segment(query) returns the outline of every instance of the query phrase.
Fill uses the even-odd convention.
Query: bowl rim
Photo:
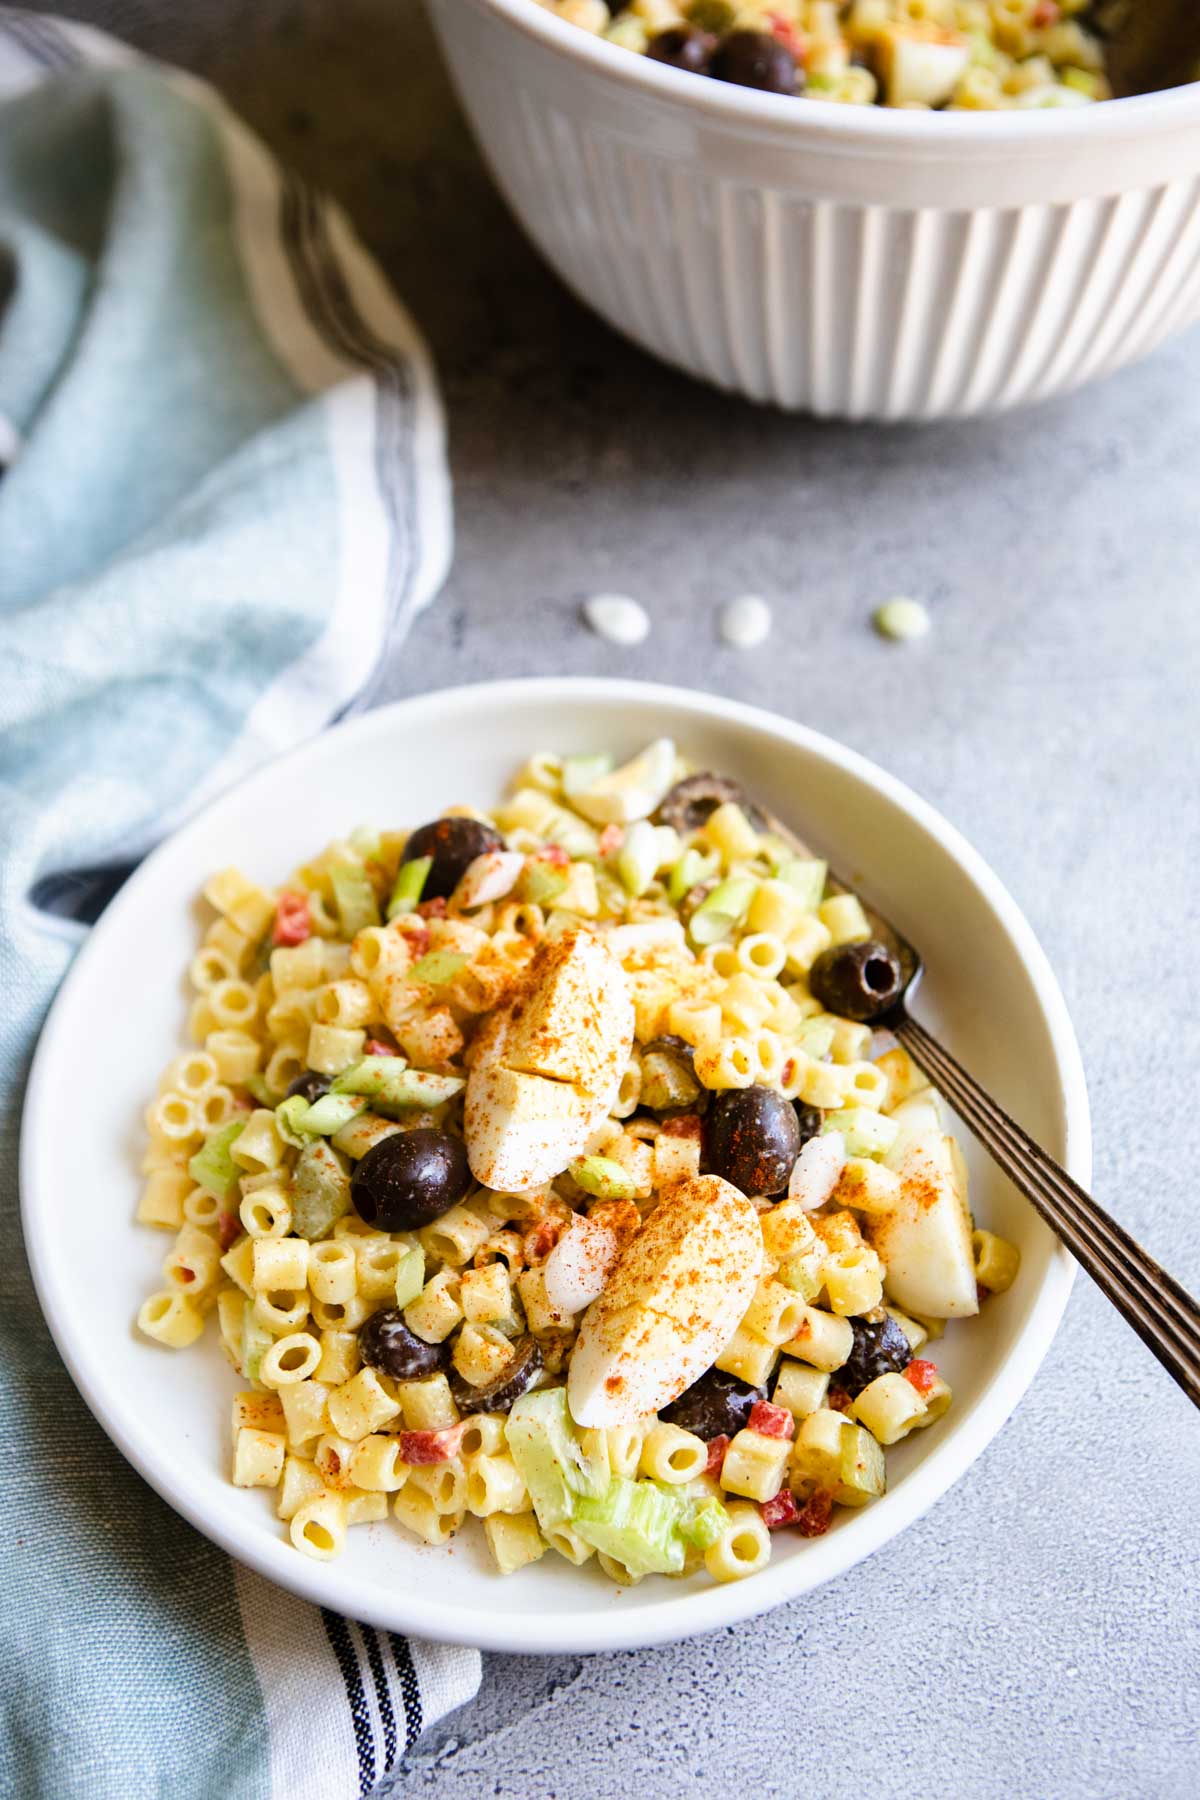
[[[463,4],[501,16],[512,27],[570,61],[653,96],[731,123],[753,123],[778,130],[783,137],[814,139],[828,150],[840,145],[933,154],[950,141],[956,154],[1012,152],[1023,146],[1035,154],[1174,130],[1200,120],[1200,80],[1092,105],[1023,110],[936,112],[821,103],[798,107],[792,97],[743,88],[652,61],[563,20],[533,0],[459,0]]]
[[[179,854],[231,797],[271,783],[283,765],[297,775],[322,759],[329,738],[386,739],[398,714],[472,713],[481,705],[532,710],[541,702],[669,707],[771,736],[821,759],[867,785],[935,841],[962,869],[1010,938],[1031,981],[1060,1081],[1066,1168],[1085,1187],[1091,1178],[1091,1124],[1082,1060],[1064,998],[1032,928],[997,876],[955,827],[897,777],[821,732],[750,704],[684,688],[626,678],[551,676],[459,685],[396,701],[326,731],[260,765],[206,804],[150,853],[93,928],[55,997],[35,1049],[21,1120],[19,1175],[22,1226],[34,1285],[50,1331],[78,1390],[114,1445],[169,1505],[233,1558],[300,1597],[379,1627],[483,1649],[531,1654],[574,1653],[651,1647],[747,1621],[842,1575],[919,1518],[971,1466],[1011,1415],[1051,1345],[1073,1285],[1077,1266],[1061,1244],[1053,1251],[1023,1334],[992,1374],[954,1436],[932,1451],[882,1505],[857,1512],[851,1525],[825,1539],[820,1573],[807,1557],[776,1567],[774,1581],[744,1581],[661,1598],[635,1612],[483,1615],[415,1592],[398,1593],[340,1574],[338,1562],[318,1563],[263,1530],[257,1511],[214,1519],[172,1470],[172,1455],[97,1374],[67,1286],[56,1272],[51,1209],[39,1204],[41,1147],[60,1119],[52,1073],[63,1052],[70,1053],[68,998],[92,962],[106,955],[105,921],[153,882],[159,863]]]

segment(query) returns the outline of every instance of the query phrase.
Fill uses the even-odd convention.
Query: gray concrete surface
[[[1106,385],[1022,417],[922,431],[849,429],[783,419],[728,401],[657,367],[585,314],[542,269],[488,186],[413,0],[193,0],[192,5],[56,0],[65,9],[210,76],[278,149],[341,196],[428,332],[439,362],[452,428],[459,550],[446,592],[383,672],[381,698],[483,676],[551,671],[642,673],[733,693],[808,720],[891,766],[965,830],[1017,895],[1050,952],[1077,1023],[1094,1103],[1097,1195],[1193,1288],[1200,1288],[1200,1241],[1193,1148],[1200,1042],[1196,1005],[1200,792],[1200,337],[1194,335]],[[757,1623],[663,1651],[541,1661],[489,1658],[481,1696],[417,1748],[392,1791],[424,1800],[591,1800],[733,1791],[752,1796],[1166,1800],[1200,1793],[1200,1627],[1197,1622],[1200,1420],[1087,1282],[1079,1282],[1061,1334],[1021,1410],[976,1467],[922,1522],[842,1581]],[[654,636],[636,653],[605,648],[578,625],[578,598],[603,584],[638,593],[654,612]],[[745,588],[772,599],[779,629],[767,651],[739,656],[716,642],[714,604]],[[883,645],[866,625],[873,604],[899,590],[927,600],[936,632],[916,650]]]

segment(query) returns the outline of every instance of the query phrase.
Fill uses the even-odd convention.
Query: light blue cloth
[[[35,906],[63,874],[136,854],[198,798],[262,756],[318,729],[359,694],[387,632],[398,632],[440,583],[448,553],[448,491],[436,394],[417,338],[340,219],[287,178],[199,85],[134,62],[94,35],[0,8],[0,802],[0,1561],[0,1791],[6,1796],[275,1796],[332,1800],[370,1788],[426,1722],[474,1690],[479,1659],[347,1626],[239,1571],[147,1489],[95,1426],[59,1362],[32,1292],[17,1223],[17,1133],[24,1080],[36,1034],[79,935]],[[273,1694],[263,1646],[287,1649],[288,1694]],[[294,1742],[286,1714],[299,1695],[314,1712]]]

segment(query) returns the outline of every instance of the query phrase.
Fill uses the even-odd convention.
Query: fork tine
[[[1073,1181],[918,1022],[907,1016],[895,1025],[895,1034],[957,1108],[1016,1187],[1031,1201],[1196,1406],[1200,1406],[1200,1309],[1193,1298]]]

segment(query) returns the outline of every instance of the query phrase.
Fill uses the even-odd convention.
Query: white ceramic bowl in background
[[[1031,1210],[967,1143],[977,1214],[1022,1247],[1019,1283],[934,1348],[956,1394],[947,1419],[889,1452],[890,1493],[863,1511],[845,1511],[822,1540],[779,1535],[770,1569],[737,1585],[651,1579],[628,1591],[551,1556],[511,1581],[495,1575],[474,1523],[442,1551],[420,1546],[389,1522],[355,1529],[341,1560],[319,1564],[294,1551],[274,1513],[274,1494],[233,1489],[228,1480],[230,1399],[238,1384],[210,1332],[191,1350],[171,1353],[139,1337],[131,1324],[142,1298],[157,1286],[168,1235],[134,1226],[144,1108],[165,1063],[182,1046],[187,1004],[183,977],[198,939],[197,892],[209,872],[232,863],[274,885],[309,852],[359,822],[414,825],[453,801],[492,802],[533,747],[627,752],[666,732],[701,763],[736,775],[849,872],[870,873],[870,890],[925,952],[929,967],[919,1009],[1011,1111],[1085,1184],[1090,1176],[1089,1116],[1078,1052],[1058,987],[1028,926],[994,875],[946,822],[907,789],[855,754],[787,720],[712,697],[624,681],[550,679],[466,688],[407,701],[366,716],[265,767],[204,810],[146,861],[100,920],[55,1003],[36,1055],[23,1122],[21,1174],[24,1229],[42,1307],[75,1382],[115,1444],[166,1499],[208,1536],[273,1581],[358,1619],[439,1639],[513,1651],[586,1651],[658,1643],[729,1624],[799,1595],[849,1568],[921,1514],[979,1455],[1021,1396],[1050,1343],[1069,1293],[1074,1264]],[[80,1081],[80,1045],[88,1045],[87,1080]]]
[[[849,419],[927,419],[1002,409],[1065,391],[1141,356],[1200,314],[1200,84],[1114,102],[1055,111],[926,113],[793,100],[682,73],[597,39],[527,0],[431,0],[431,10],[459,93],[496,180],[530,236],[571,288],[617,328],[671,364],[756,400]]]

